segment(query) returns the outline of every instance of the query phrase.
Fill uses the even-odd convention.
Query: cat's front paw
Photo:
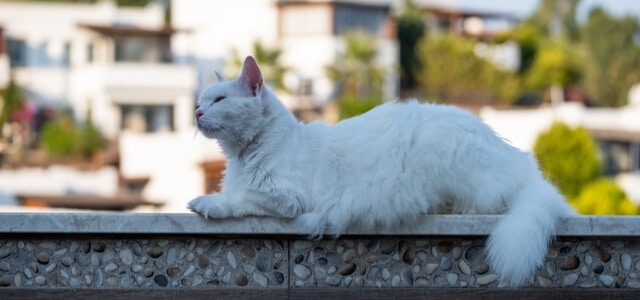
[[[229,217],[229,212],[223,205],[222,197],[217,194],[212,195],[206,195],[200,196],[189,202],[188,208],[194,212],[200,214],[206,218],[225,218]]]

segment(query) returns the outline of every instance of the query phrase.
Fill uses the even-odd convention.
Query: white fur
[[[533,158],[508,144],[472,114],[450,106],[419,103],[415,101],[386,103],[362,115],[331,126],[317,122],[300,124],[263,83],[255,78],[256,63],[249,56],[238,79],[222,82],[207,89],[201,98],[196,120],[199,129],[206,137],[217,139],[228,160],[221,193],[201,196],[189,203],[190,209],[207,217],[218,218],[252,216],[269,216],[293,218],[300,228],[313,235],[340,234],[349,228],[376,229],[413,225],[426,213],[448,213],[505,214],[489,238],[487,250],[491,267],[505,282],[516,285],[523,283],[542,263],[559,217],[573,213],[554,187],[544,179]],[[222,96],[227,97],[216,103],[212,100]]]

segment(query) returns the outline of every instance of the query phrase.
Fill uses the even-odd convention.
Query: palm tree
[[[345,34],[343,38],[345,47],[343,52],[338,56],[335,63],[326,67],[327,74],[337,87],[336,99],[339,106],[341,119],[351,117],[363,113],[377,105],[383,101],[382,91],[383,83],[383,68],[375,64],[375,59],[378,53],[374,38],[370,35],[359,31],[353,31]]]
[[[253,56],[260,67],[264,79],[267,84],[279,90],[288,91],[284,83],[284,75],[291,69],[287,66],[282,65],[279,61],[282,51],[279,47],[269,47],[265,45],[257,39],[253,44]],[[232,64],[238,73],[241,67],[244,60],[244,56],[238,53],[237,49],[233,49],[233,55]]]

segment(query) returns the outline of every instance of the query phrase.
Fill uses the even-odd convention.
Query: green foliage
[[[520,89],[520,81],[515,75],[509,72],[500,70],[490,62],[475,55],[474,49],[475,43],[462,37],[451,35],[428,35],[419,42],[418,49],[418,57],[423,67],[421,72],[417,74],[418,79],[428,95],[440,98],[446,98],[469,94],[488,93],[493,97],[498,97],[510,102],[515,101]]]
[[[326,67],[326,71],[329,78],[340,87],[337,100],[341,118],[348,118],[365,112],[376,105],[382,103],[383,68],[375,64],[374,60],[377,55],[377,47],[373,37],[363,32],[356,31],[344,34],[345,51],[338,56],[335,64]]]
[[[520,48],[520,66],[518,72],[520,74],[526,73],[533,64],[537,53],[540,47],[541,33],[539,27],[529,22],[524,22],[510,33],[506,33],[504,39],[514,39],[518,44]]]
[[[40,143],[51,157],[68,157],[81,155],[85,157],[90,157],[100,150],[103,145],[102,137],[99,131],[91,124],[90,118],[85,126],[77,127],[69,115],[65,113],[61,113],[56,119],[44,125],[40,137]]]
[[[526,84],[529,88],[541,90],[554,85],[565,86],[569,86],[578,83],[582,75],[582,67],[580,63],[578,51],[574,50],[571,47],[564,45],[561,41],[547,42],[546,47],[542,47],[537,53],[530,68],[526,74]]]
[[[41,143],[44,148],[51,156],[58,157],[64,157],[71,156],[77,153],[79,136],[70,117],[66,114],[62,114],[53,121],[49,122],[43,126],[41,134]]]
[[[591,12],[581,32],[581,40],[584,44],[589,55],[585,61],[589,63],[583,86],[600,104],[610,106],[618,106],[626,104],[629,88],[640,81],[640,45],[636,42],[640,32],[640,27],[637,20],[631,17],[617,18],[611,15],[599,7]]]
[[[398,17],[396,30],[399,47],[400,56],[401,78],[401,86],[404,88],[413,88],[416,84],[415,74],[420,68],[420,64],[416,54],[416,49],[418,42],[425,34],[425,27],[421,12],[410,0],[405,0],[403,11]]]
[[[638,214],[638,207],[632,202],[629,199],[621,188],[617,186],[615,182],[609,179],[602,178],[592,182],[586,185],[576,198],[570,200],[569,202],[576,210],[579,214],[598,215],[633,215]]]
[[[559,123],[555,123],[548,131],[539,135],[534,145],[533,151],[543,172],[552,182],[556,184],[561,192],[568,198],[572,198],[576,197],[584,186],[598,177],[601,172],[601,162],[598,148],[594,140],[585,129],[580,127],[572,129],[565,124]]]
[[[10,119],[14,111],[23,107],[24,101],[22,93],[19,87],[11,77],[8,85],[5,90],[0,92],[0,100],[3,102],[0,102],[0,132],[1,134],[1,129],[5,123],[11,121]]]
[[[253,55],[261,70],[264,79],[266,83],[275,88],[281,90],[286,91],[286,87],[284,83],[284,75],[289,71],[288,67],[282,65],[279,61],[282,53],[282,49],[278,47],[271,48],[256,40],[253,44]],[[239,73],[244,60],[244,56],[240,55],[237,50],[234,49],[232,62]]]
[[[345,119],[353,117],[359,115],[368,111],[382,103],[381,99],[377,97],[367,98],[358,97],[344,96],[337,102],[339,111],[339,119]]]

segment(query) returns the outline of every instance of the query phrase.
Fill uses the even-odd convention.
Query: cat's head
[[[249,137],[262,126],[262,117],[267,105],[266,93],[261,72],[253,57],[249,56],[245,60],[239,77],[232,80],[226,80],[216,71],[220,83],[207,88],[202,94],[195,112],[195,120],[198,130],[207,137],[222,140],[237,140]]]

